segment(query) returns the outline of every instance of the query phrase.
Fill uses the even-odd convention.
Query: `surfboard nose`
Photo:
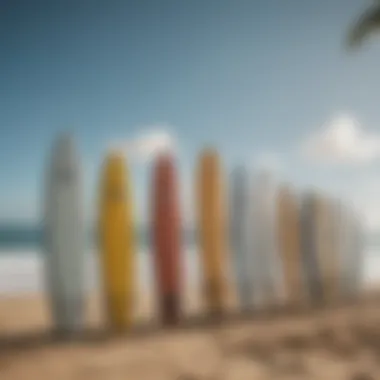
[[[58,136],[53,146],[53,159],[55,166],[57,164],[72,168],[76,165],[78,157],[77,150],[74,137],[70,132],[65,132]]]

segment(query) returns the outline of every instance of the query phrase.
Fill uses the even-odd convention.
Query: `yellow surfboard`
[[[316,214],[317,221],[316,225],[317,229],[317,253],[321,277],[323,292],[323,297],[325,301],[330,302],[336,299],[338,292],[338,257],[335,227],[334,225],[335,217],[334,213],[333,202],[322,194],[316,198]]]
[[[300,223],[300,216],[298,204],[296,196],[293,190],[287,186],[282,186],[279,190],[277,196],[277,218],[278,246],[282,264],[284,280],[286,303],[293,305],[299,305],[305,300],[306,292],[305,285],[303,279],[302,254],[301,248]]]
[[[121,329],[128,327],[131,323],[133,318],[134,278],[135,233],[134,229],[130,183],[129,175],[123,155],[118,153],[110,153],[106,158],[102,174],[100,194],[99,238],[101,258],[101,270],[103,275],[104,293],[106,304],[108,322],[112,328]]]
[[[226,299],[225,276],[225,257],[227,244],[226,237],[226,224],[222,184],[221,162],[218,154],[214,149],[206,148],[200,155],[198,163],[197,182],[197,197],[198,227],[200,242],[200,250],[201,262],[203,267],[204,287],[204,294],[207,305],[211,312],[222,312]]]

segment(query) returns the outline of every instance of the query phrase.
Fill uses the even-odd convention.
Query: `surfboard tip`
[[[107,156],[125,157],[125,147],[119,141],[113,140],[107,144],[105,151],[106,155]]]

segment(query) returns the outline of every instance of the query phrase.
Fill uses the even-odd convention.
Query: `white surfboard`
[[[276,194],[277,188],[272,173],[263,171],[256,176],[252,192],[253,192],[252,213],[252,241],[253,251],[254,293],[255,303],[257,306],[272,305],[282,303],[284,299],[284,294],[283,277],[281,263],[281,259],[279,255],[278,248],[276,218]]]
[[[360,293],[362,285],[363,255],[364,243],[364,231],[360,216],[354,208],[346,204],[341,203],[339,208],[340,216],[340,248],[339,252],[340,262],[340,284],[341,294],[345,297],[355,297]]]
[[[253,306],[253,271],[252,252],[250,244],[252,230],[251,232],[250,206],[251,196],[248,173],[242,165],[234,168],[231,174],[230,181],[229,223],[230,235],[230,253],[238,296],[240,301],[240,304],[243,309],[248,309]]]
[[[59,138],[53,148],[51,160],[46,179],[45,210],[44,218],[46,261],[46,279],[52,314],[56,330],[61,333],[74,332],[82,328],[83,320],[84,298],[84,237],[82,207],[82,182],[79,158],[72,138],[68,134]]]

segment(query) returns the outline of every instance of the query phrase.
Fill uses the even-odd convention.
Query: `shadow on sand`
[[[283,320],[287,318],[294,317],[316,316],[322,313],[334,310],[342,310],[354,307],[355,309],[360,310],[359,306],[377,303],[380,303],[380,295],[372,293],[355,299],[348,299],[328,304],[324,303],[294,307],[285,306],[273,307],[262,310],[247,310],[243,312],[226,312],[210,315],[203,315],[185,318],[175,325],[161,325],[156,322],[149,322],[137,324],[127,331],[111,331],[106,329],[98,328],[87,329],[79,333],[73,334],[51,331],[36,331],[21,335],[4,335],[0,336],[0,352],[14,352],[46,347],[62,345],[70,343],[100,344],[109,341],[114,341],[124,339],[142,339],[165,333],[172,331],[179,332],[203,331],[244,322]]]

